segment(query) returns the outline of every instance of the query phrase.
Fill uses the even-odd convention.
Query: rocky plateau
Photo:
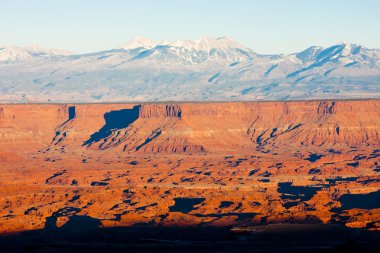
[[[44,229],[59,229],[84,219],[96,220],[100,227],[150,226],[159,227],[242,227],[267,224],[288,223],[330,223],[371,230],[380,230],[380,100],[324,100],[268,102],[203,102],[116,104],[0,104],[0,233],[12,233],[20,231]]]

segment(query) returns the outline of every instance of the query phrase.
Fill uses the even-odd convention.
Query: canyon
[[[80,225],[80,220],[91,219],[98,227],[130,227],[141,226],[164,227],[230,227],[239,228],[257,225],[286,223],[339,224],[352,228],[363,228],[367,230],[380,230],[380,99],[361,100],[332,100],[245,102],[197,102],[113,104],[0,104],[0,232],[4,234],[30,230],[52,230],[62,229],[76,222]]]

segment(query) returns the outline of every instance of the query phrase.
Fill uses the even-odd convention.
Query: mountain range
[[[327,47],[312,46],[298,53],[265,55],[257,53],[229,37],[212,38],[206,36],[197,41],[185,40],[156,42],[140,36],[111,50],[82,54],[76,54],[65,50],[55,49],[45,49],[37,46],[27,47],[0,47],[0,102],[115,102],[138,101],[200,101],[291,100],[337,98],[380,98],[380,50],[367,48],[363,46],[350,43],[343,43]]]

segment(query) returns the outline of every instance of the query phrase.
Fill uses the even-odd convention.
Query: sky
[[[157,40],[198,39],[206,35],[215,37],[229,36],[257,52],[265,54],[284,53],[294,53],[313,45],[328,46],[345,41],[363,45],[370,48],[380,48],[380,0],[233,0],[74,0],[0,0],[0,45],[8,45],[27,46],[35,44],[51,48],[61,48],[80,53],[100,51],[114,48],[136,36],[142,36]]]

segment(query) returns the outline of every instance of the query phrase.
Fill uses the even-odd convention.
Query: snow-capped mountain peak
[[[0,101],[12,102],[19,101],[45,101],[76,102],[101,101],[101,102],[142,100],[146,101],[169,100],[244,100],[334,98],[351,98],[380,97],[380,50],[368,48],[351,43],[340,43],[326,48],[314,46],[295,54],[263,55],[257,54],[229,37],[221,37],[217,38],[205,36],[198,40],[156,41],[142,37],[135,38],[117,49],[124,48],[125,50],[110,50],[66,57],[65,51],[53,49],[45,49],[38,46],[24,47],[0,47]]]
[[[297,58],[301,59],[304,62],[312,60],[323,50],[323,48],[319,46],[314,46],[307,48],[307,49],[296,54]]]
[[[29,61],[34,59],[43,58],[57,56],[64,56],[74,54],[71,52],[66,50],[58,49],[45,49],[38,45],[33,45],[29,47],[8,46],[0,47],[0,62],[8,62]]]
[[[249,50],[245,47],[239,43],[231,38],[226,36],[216,38],[209,36],[203,36],[201,39],[193,41],[194,40],[186,40],[166,41],[168,40],[157,42],[145,37],[137,36],[139,37],[135,37],[128,42],[121,45],[118,48],[129,50],[139,48],[151,49],[157,46],[166,46],[178,48],[182,48],[188,50],[201,51],[205,51],[209,52],[213,49],[223,50],[241,48],[239,49]]]
[[[347,56],[352,54],[354,55],[360,53],[360,52],[363,47],[359,45],[353,43],[347,42],[343,42],[345,43],[341,43],[342,49],[342,56]]]
[[[253,51],[243,46],[239,43],[231,38],[227,37],[222,37],[216,38],[208,36],[205,36],[200,39],[195,41],[191,40],[164,41],[156,42],[144,37],[137,37],[119,47],[120,48],[131,51],[132,61],[142,61],[148,59],[155,62],[159,62],[167,64],[196,64],[211,61],[215,63],[227,65],[236,62],[245,61],[251,59],[255,55]],[[136,51],[135,49],[141,49]]]
[[[208,36],[203,36],[201,39],[193,41],[189,40],[178,40],[174,42],[167,44],[170,46],[182,48],[189,50],[201,51],[205,51],[209,52],[213,49],[225,50],[230,49],[237,49],[235,48],[248,49],[239,43],[231,38],[226,36],[216,38]]]
[[[32,53],[37,54],[44,54],[58,56],[65,56],[74,54],[73,52],[68,50],[57,48],[45,48],[37,44],[34,44],[30,46],[25,48],[27,50]]]
[[[119,48],[123,49],[128,50],[139,48],[143,48],[150,49],[156,46],[158,43],[148,38],[142,36],[138,36],[131,39],[131,40],[126,43],[123,44],[118,47]]]
[[[25,61],[30,60],[34,57],[24,48],[22,48],[14,46],[3,46],[5,47],[0,47],[0,62],[9,61],[11,62],[16,61]]]

